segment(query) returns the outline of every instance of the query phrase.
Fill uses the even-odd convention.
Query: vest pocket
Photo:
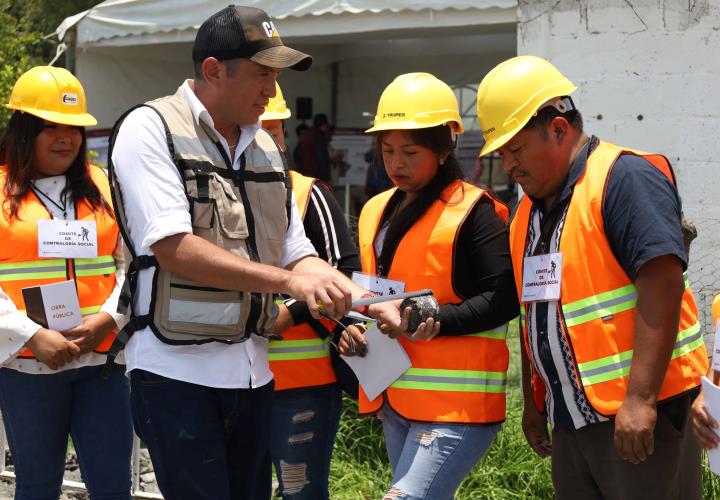
[[[288,227],[288,221],[286,215],[286,192],[283,184],[276,182],[260,182],[254,184],[259,208],[262,215],[264,229],[267,235],[268,239],[276,241],[284,241]]]
[[[229,338],[236,337],[242,332],[249,313],[249,307],[247,303],[243,304],[241,292],[207,287],[201,285],[168,273],[164,273],[168,293],[163,295],[159,305],[160,309],[159,322],[163,330],[169,333],[188,334],[201,338]]]
[[[230,239],[246,239],[249,235],[249,233],[245,211],[245,208],[242,202],[236,195],[231,185],[225,180],[216,175],[211,182],[212,191],[218,216],[219,227],[223,236]]]
[[[204,201],[190,198],[191,208],[191,214],[192,226],[203,229],[211,229],[214,224],[214,220],[215,204],[214,200]]]

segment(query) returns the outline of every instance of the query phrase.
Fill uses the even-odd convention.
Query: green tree
[[[0,109],[0,131],[4,130],[11,111],[4,106],[15,82],[20,75],[33,66],[47,64],[54,57],[58,40],[54,37],[48,37],[65,18],[88,9],[100,2],[96,0],[0,0],[0,97],[3,105]],[[64,60],[62,56],[55,64],[59,66],[63,66]]]
[[[26,19],[16,17],[16,13],[10,0],[0,0],[0,53],[2,57],[0,64],[0,95],[3,100],[3,105],[0,109],[0,129],[4,130],[11,111],[4,106],[14,83],[21,74],[35,64],[34,52],[42,40],[42,34],[31,29],[28,24]]]

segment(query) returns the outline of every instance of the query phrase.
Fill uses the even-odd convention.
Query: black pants
[[[270,498],[271,480],[268,454],[272,417],[273,383],[254,389],[217,389],[167,378],[135,368],[131,373],[132,407],[136,432],[148,447],[160,489],[166,500],[238,500],[256,497]]]
[[[690,427],[689,409],[695,394],[686,394],[669,402],[660,404],[654,434],[654,453],[643,462],[636,465],[621,459],[614,449],[614,420],[593,424],[578,430],[569,432],[555,428],[552,437],[552,474],[557,499],[610,499],[614,500],[665,499],[699,500],[702,496],[701,471],[701,452],[692,435]]]

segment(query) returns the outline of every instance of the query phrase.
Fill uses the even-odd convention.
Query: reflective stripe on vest
[[[67,271],[65,259],[50,259],[46,260],[41,260],[25,262],[16,262],[5,264],[0,264],[0,282],[7,281],[11,281],[37,279],[44,279],[65,278]]]
[[[323,339],[319,338],[303,340],[289,340],[273,341],[269,342],[268,357],[270,361],[280,361],[310,359],[316,359],[330,356],[330,336]]]
[[[508,364],[508,352],[506,342],[507,324],[491,330],[458,336],[439,336],[428,342],[413,342],[399,339],[413,365],[381,395],[370,402],[361,387],[359,397],[360,413],[365,414],[377,412],[385,402],[404,418],[417,421],[466,423],[498,422],[505,419],[505,383]],[[395,252],[387,277],[405,282],[405,291],[431,288],[440,304],[458,303],[463,300],[455,294],[452,280],[454,259],[453,254],[462,223],[479,200],[487,196],[495,205],[496,212],[503,220],[507,220],[507,208],[481,189],[460,181],[452,182],[402,238]],[[376,196],[366,204],[360,216],[359,227],[360,252],[363,272],[373,274],[377,272],[374,242],[383,213],[395,190],[391,189]]]
[[[578,368],[582,383],[587,386],[625,377],[629,375],[633,354],[633,349],[626,351],[603,358],[578,364]],[[675,359],[703,346],[704,345],[703,338],[699,322],[679,333],[673,349],[671,359]]]
[[[75,259],[75,275],[79,277],[105,275],[115,273],[117,270],[114,257],[110,255],[89,259]]]
[[[599,294],[595,296],[573,302],[562,306],[565,323],[568,327],[579,325],[597,319],[606,319],[617,313],[635,308],[637,297],[637,290],[633,284],[618,289]],[[689,288],[689,283],[687,277],[687,272],[684,276],[685,288]]]
[[[424,390],[433,391],[478,392],[504,393],[506,384],[506,372],[492,372],[472,370],[429,369],[422,368],[410,368],[390,386],[394,388]]]
[[[624,154],[638,155],[645,159],[675,185],[674,175],[667,158],[625,149],[600,141],[588,158],[586,169],[574,187],[560,238],[559,251],[563,253],[561,292],[562,332],[572,349],[575,374],[593,408],[603,415],[615,415],[624,399],[633,355],[637,290],[617,260],[605,233],[602,213],[604,196],[608,178],[617,159]],[[685,272],[684,277],[685,290],[680,306],[680,315],[675,345],[658,398],[659,402],[695,387],[707,369],[707,357],[697,317],[697,308]],[[523,265],[533,205],[525,196],[520,202],[510,227],[511,253],[517,289],[521,290]],[[521,304],[523,342],[533,370],[534,400],[539,409],[543,409],[545,389],[538,375],[539,367],[532,365],[525,321],[526,308]]]

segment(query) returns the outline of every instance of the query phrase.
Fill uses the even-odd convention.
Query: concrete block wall
[[[695,224],[699,234],[691,249],[689,274],[707,334],[711,333],[709,315],[712,296],[720,290],[720,0],[520,0],[518,10],[518,53],[542,56],[554,63],[579,88],[572,97],[583,114],[587,131],[616,144],[666,154],[674,165],[687,218]]]

